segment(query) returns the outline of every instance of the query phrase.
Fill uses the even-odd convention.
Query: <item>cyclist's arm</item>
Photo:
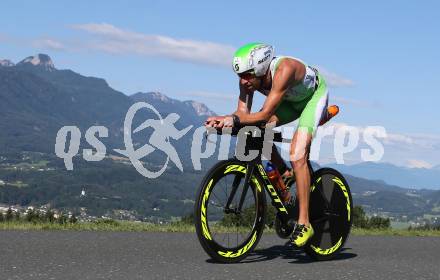
[[[246,90],[246,89],[242,84],[240,79],[239,85],[240,93],[239,97],[236,111],[231,114],[234,114],[240,117],[241,117],[250,113],[252,105],[253,97],[254,92]],[[213,127],[212,126],[216,127],[218,122],[220,122],[226,117],[230,117],[230,115],[228,116],[214,116],[210,117],[205,121],[205,125]]]
[[[290,85],[298,84],[302,79],[298,77],[304,77],[304,70],[299,67],[295,64],[287,63],[282,62],[279,67],[279,68],[274,77],[271,90],[266,99],[260,112],[252,113],[245,115],[239,116],[241,124],[254,124],[269,121],[270,117],[275,114],[276,109],[281,102],[286,92]]]
[[[239,84],[240,94],[238,102],[237,109],[233,114],[238,115],[236,116],[242,117],[242,115],[249,114],[251,111],[252,104],[254,92],[252,90],[251,92],[247,91],[240,81]]]

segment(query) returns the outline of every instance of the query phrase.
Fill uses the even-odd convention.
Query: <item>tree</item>
[[[34,209],[32,208],[30,208],[27,210],[26,221],[31,222],[35,220],[38,215]]]
[[[3,214],[3,213],[0,212],[0,222],[3,222],[5,218]]]
[[[384,229],[390,228],[390,222],[389,218],[375,217],[371,217],[368,222],[368,224],[369,228],[373,228]]]
[[[354,206],[353,209],[353,225],[356,227],[363,228],[367,228],[368,226],[368,218],[365,213],[362,207],[363,206]]]
[[[194,214],[192,212],[188,215],[184,216],[181,218],[181,222],[184,224],[188,224],[193,225],[195,220],[194,218]]]
[[[374,216],[370,218],[367,217],[362,207],[360,206],[355,206],[353,209],[353,225],[356,227],[369,229],[371,228],[382,229],[386,229],[390,228],[390,219],[376,216]]]
[[[58,223],[61,224],[66,224],[68,219],[67,215],[65,213],[61,212],[59,215],[58,219]]]
[[[276,215],[276,210],[274,206],[271,205],[273,204],[268,204],[266,210],[265,224],[269,227],[272,228],[274,224]]]
[[[69,223],[73,224],[77,222],[78,219],[76,218],[75,214],[72,214],[69,219]]]
[[[53,223],[55,219],[54,214],[54,212],[50,209],[48,209],[47,212],[46,212],[44,217],[45,221],[52,223]]]
[[[9,222],[10,221],[12,221],[13,217],[13,212],[11,208],[9,207],[6,213],[5,220]]]
[[[223,226],[229,227],[242,226],[247,226],[251,224],[253,220],[251,216],[254,211],[255,207],[256,206],[250,206],[250,207],[243,209],[240,215],[233,213],[224,214],[224,215],[220,223]]]
[[[15,214],[15,219],[16,221],[20,221],[20,212],[16,211]]]

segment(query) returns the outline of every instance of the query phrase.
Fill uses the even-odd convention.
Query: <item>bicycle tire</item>
[[[232,263],[241,261],[249,255],[254,249],[262,235],[265,224],[265,215],[266,207],[264,189],[264,184],[258,174],[252,176],[249,185],[248,195],[250,192],[254,200],[255,215],[254,219],[249,227],[249,233],[243,237],[243,241],[238,243],[233,246],[229,246],[229,235],[228,238],[228,245],[222,244],[212,230],[225,219],[218,221],[211,221],[210,217],[215,215],[216,210],[215,205],[224,203],[217,203],[213,200],[221,201],[219,197],[214,197],[215,193],[215,188],[219,188],[218,190],[226,189],[226,193],[225,197],[229,197],[227,192],[228,186],[221,187],[219,181],[227,176],[234,175],[234,181],[236,177],[244,176],[246,172],[246,163],[234,159],[230,159],[218,163],[210,169],[203,179],[196,196],[196,201],[194,211],[196,233],[201,244],[206,253],[215,261],[225,263]],[[242,181],[235,196],[240,196],[243,185]],[[211,216],[209,207],[212,206],[213,213]],[[238,229],[239,225],[237,225],[237,240],[238,238]],[[252,204],[250,208],[252,212]],[[239,217],[237,221],[241,221]]]
[[[337,170],[330,168],[322,168],[314,173],[312,179],[309,209],[310,220],[315,232],[314,235],[304,248],[307,254],[316,260],[327,260],[331,259],[340,252],[348,238],[351,228],[353,217],[353,203],[350,189],[344,177]],[[325,211],[333,214],[325,216]]]

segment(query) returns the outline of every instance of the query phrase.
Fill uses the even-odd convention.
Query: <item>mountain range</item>
[[[137,93],[130,96],[111,88],[104,79],[83,76],[70,70],[60,70],[56,69],[50,57],[43,54],[38,54],[24,59],[15,65],[3,59],[0,68],[0,128],[3,133],[0,137],[0,153],[27,151],[53,153],[57,131],[64,125],[75,125],[84,133],[92,125],[103,125],[109,129],[109,137],[101,140],[110,148],[120,148],[123,143],[123,122],[129,107],[138,101],[145,101],[156,107],[161,113],[163,117],[172,112],[178,113],[181,117],[176,126],[184,127],[188,125],[201,125],[206,117],[215,113],[203,104],[195,101],[178,101],[156,92],[142,93]],[[143,110],[135,116],[134,125],[148,118],[157,118],[154,113]],[[140,133],[134,140],[139,142],[143,140],[144,135]],[[83,140],[82,145],[87,146]]]
[[[440,190],[440,183],[438,179],[440,176],[440,167],[438,166],[429,169],[425,168],[412,168],[395,166],[394,164],[385,163],[364,162],[359,164],[349,165],[332,164],[330,166],[341,171],[342,172],[356,176],[366,178],[377,180],[381,180],[387,183],[413,189],[435,189]]]

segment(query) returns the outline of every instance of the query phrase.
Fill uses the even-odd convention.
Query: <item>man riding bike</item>
[[[232,115],[209,117],[206,122],[206,126],[220,128],[241,125],[252,125],[263,122],[270,123],[275,122],[279,126],[300,119],[292,140],[290,150],[290,160],[293,168],[293,172],[287,168],[275,146],[272,146],[271,162],[275,165],[284,178],[290,178],[295,174],[297,191],[297,199],[299,203],[299,217],[291,238],[292,244],[301,247],[313,236],[314,232],[309,220],[310,173],[307,163],[312,139],[316,133],[318,125],[325,122],[338,112],[337,106],[332,106],[327,111],[328,101],[328,91],[325,81],[316,69],[296,58],[284,56],[274,56],[274,51],[272,46],[260,43],[253,43],[242,46],[235,52],[232,67],[239,77],[239,86],[240,92],[237,109]],[[253,95],[256,90],[267,97],[262,108],[259,112],[251,113]]]

